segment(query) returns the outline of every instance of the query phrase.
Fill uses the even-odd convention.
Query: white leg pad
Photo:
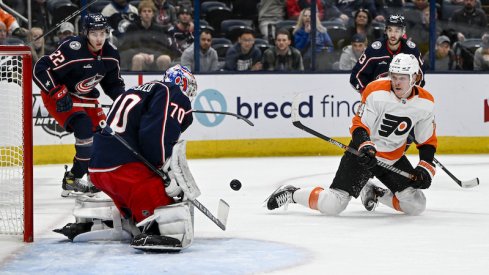
[[[186,140],[181,140],[173,147],[173,151],[172,156],[170,160],[171,161],[170,165],[174,175],[176,181],[181,188],[184,193],[186,198],[190,200],[193,200],[200,196],[201,192],[196,183],[189,169],[186,157]]]
[[[181,241],[182,245],[182,250],[190,246],[193,240],[194,231],[193,228],[193,210],[191,205],[188,201],[157,208],[156,208],[153,215],[138,223],[137,226],[143,226],[154,220],[158,223],[158,227],[161,235],[175,238]]]
[[[318,210],[322,213],[326,215],[331,216],[337,215],[344,211],[351,200],[351,196],[346,191],[335,189],[328,188],[324,190],[319,194],[318,203]]]
[[[132,222],[122,218],[119,211],[111,199],[107,197],[103,198],[84,196],[80,196],[76,198],[75,206],[73,212],[77,223],[93,222],[91,231],[78,235],[72,240],[75,242],[102,241],[130,241],[132,238],[132,234],[138,233]],[[113,228],[106,225],[103,221],[113,221]]]
[[[413,187],[409,187],[404,190],[400,192],[396,192],[395,195],[399,203],[400,211],[406,214],[411,215],[419,215],[425,210],[426,206],[426,198],[424,194],[421,190],[412,188]],[[379,202],[391,208],[395,209],[393,204],[394,194],[389,190],[381,197],[379,197]]]
[[[396,197],[398,198],[401,210],[406,214],[411,215],[418,215],[422,213],[426,208],[426,198],[423,192],[419,189],[415,189],[411,187],[409,187],[404,190],[400,192],[396,192]]]

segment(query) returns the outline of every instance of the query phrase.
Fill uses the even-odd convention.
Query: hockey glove
[[[426,189],[430,187],[432,180],[433,177],[435,173],[435,167],[429,163],[425,161],[420,161],[417,167],[414,169],[413,173],[416,177],[413,184],[412,185],[413,188],[420,189]]]
[[[358,150],[361,154],[358,159],[358,160],[360,164],[368,169],[375,167],[377,163],[377,160],[375,156],[377,152],[374,143],[370,141],[366,141],[361,144],[360,145]]]
[[[59,112],[66,112],[72,109],[73,103],[68,91],[65,85],[57,85],[57,86],[50,90],[48,95],[56,101],[56,111]]]

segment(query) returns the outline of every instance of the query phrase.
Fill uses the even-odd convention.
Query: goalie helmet
[[[84,17],[83,24],[83,35],[88,36],[89,31],[92,30],[106,30],[107,34],[109,31],[109,26],[106,19],[102,14],[98,13],[91,13],[93,14],[88,14]]]
[[[180,87],[183,93],[192,101],[195,96],[196,96],[197,92],[197,83],[195,78],[191,72],[187,67],[178,64],[166,70],[162,80],[165,82],[170,82]]]

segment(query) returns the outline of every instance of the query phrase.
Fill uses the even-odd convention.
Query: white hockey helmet
[[[410,54],[408,54],[400,53],[393,57],[389,67],[389,73],[404,74],[406,74],[410,76],[410,82],[413,83],[416,79],[415,73],[416,74],[418,74],[420,69],[418,60],[417,59],[414,55]]]
[[[192,101],[195,96],[196,96],[197,92],[197,83],[195,78],[191,72],[187,67],[178,64],[172,67],[171,67],[165,71],[163,78],[163,82],[170,82],[174,84],[179,86],[184,94]]]

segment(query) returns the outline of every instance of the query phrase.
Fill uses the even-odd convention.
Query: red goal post
[[[3,105],[0,109],[0,235],[22,235],[24,242],[33,242],[33,148],[32,103],[32,60],[31,49],[27,46],[2,46],[0,48],[0,101]]]

